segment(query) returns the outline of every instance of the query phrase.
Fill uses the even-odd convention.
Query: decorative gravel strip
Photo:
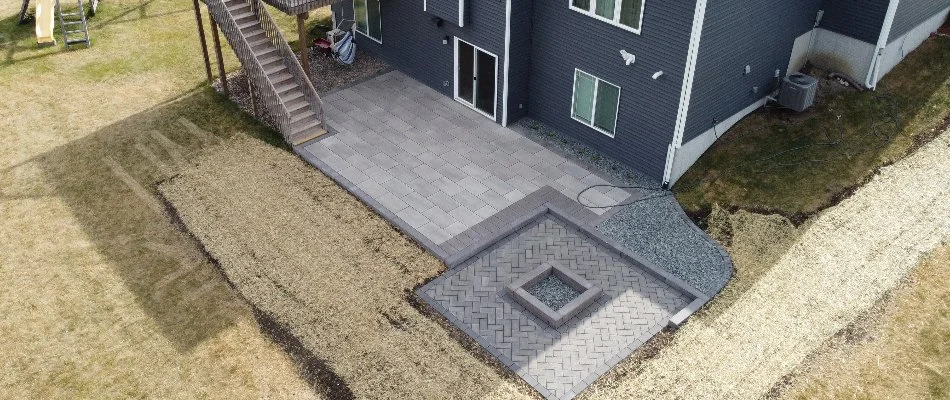
[[[526,118],[521,120],[519,131],[531,137],[585,162],[591,166],[629,185],[648,189],[629,189],[633,193],[652,198],[621,207],[612,215],[597,226],[599,232],[616,241],[628,249],[690,284],[709,296],[717,294],[726,284],[732,275],[733,268],[731,260],[721,246],[693,224],[682,210],[673,196],[660,188],[661,184],[640,172],[601,154],[590,147],[558,132],[537,121]]]
[[[580,293],[558,278],[555,274],[551,274],[526,291],[530,294],[555,311],[559,310],[565,305],[580,295]]]

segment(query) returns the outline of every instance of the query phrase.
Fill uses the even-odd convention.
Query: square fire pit
[[[533,314],[555,328],[559,327],[597,300],[602,295],[602,290],[580,276],[567,269],[555,264],[546,262],[536,269],[530,272],[507,286],[507,292],[520,304]]]

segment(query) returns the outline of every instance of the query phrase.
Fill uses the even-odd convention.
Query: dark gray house
[[[532,117],[658,179],[672,185],[728,128],[765,103],[784,75],[798,71],[807,59],[834,68],[872,86],[947,19],[950,0],[445,0],[351,0],[333,5],[334,20],[357,20],[357,42],[361,51],[369,51],[403,72],[505,126],[524,116]]]

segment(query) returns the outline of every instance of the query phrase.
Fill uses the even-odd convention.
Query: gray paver
[[[462,247],[468,246],[477,235],[465,233],[485,221],[482,231],[505,225],[501,220],[493,221],[491,211],[501,211],[543,187],[555,187],[569,198],[575,197],[583,184],[579,179],[592,175],[578,164],[520,134],[499,125],[467,107],[398,72],[393,71],[326,96],[328,123],[337,133],[308,144],[304,149],[347,180],[350,185],[376,200],[375,204],[388,210],[380,213],[398,219],[398,213],[409,207],[423,215],[424,220],[413,214],[413,223],[405,222],[426,246],[438,248],[437,254],[450,255]],[[463,218],[445,217],[459,206],[469,210]],[[614,202],[630,194],[621,190],[608,197]],[[457,234],[461,235],[451,248],[439,248]],[[559,179],[570,174],[579,175],[567,184],[559,183]],[[604,214],[609,210],[591,209],[594,214]]]
[[[443,276],[418,290],[419,295],[462,329],[547,398],[570,399],[665,326],[670,317],[689,303],[689,297],[619,254],[561,220],[547,214],[485,250],[468,262],[446,272]],[[555,263],[582,277],[603,290],[603,297],[557,329],[548,325],[505,294],[504,287],[528,274],[546,262]]]

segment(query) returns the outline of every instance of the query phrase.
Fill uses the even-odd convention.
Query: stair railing
[[[241,61],[248,78],[254,83],[260,94],[260,100],[266,110],[274,119],[278,130],[288,143],[292,135],[290,114],[285,105],[280,99],[273,84],[267,77],[262,66],[244,36],[240,31],[235,20],[222,0],[205,0],[215,21],[224,34],[235,53]]]
[[[326,122],[324,114],[324,109],[322,100],[313,86],[309,76],[309,72],[305,72],[301,64],[297,58],[297,55],[289,45],[266,9],[262,0],[250,0],[257,14],[260,25],[273,46],[277,49],[285,64],[304,95],[311,110],[320,119],[322,128],[326,131]]]

